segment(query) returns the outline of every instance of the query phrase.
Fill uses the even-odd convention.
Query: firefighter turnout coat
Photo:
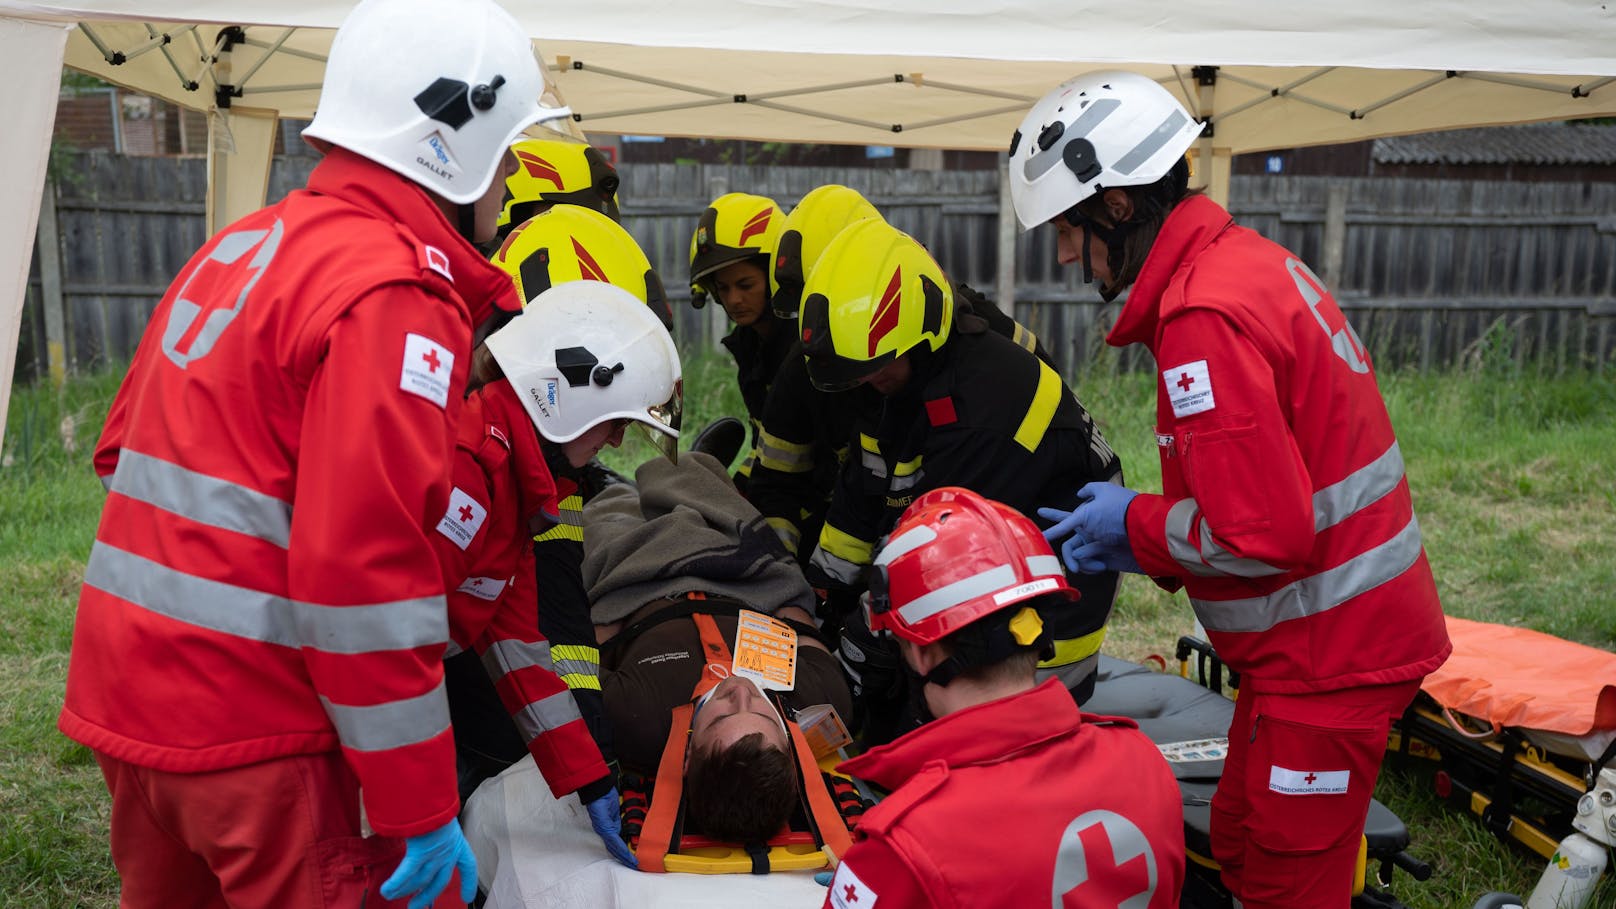
[[[110,413],[94,459],[109,492],[85,573],[60,728],[71,738],[129,764],[182,773],[239,767],[279,757],[341,750],[360,781],[368,821],[379,834],[408,837],[439,828],[458,813],[452,744],[441,662],[448,637],[444,581],[429,534],[446,510],[455,422],[461,407],[473,320],[487,317],[493,303],[516,308],[512,283],[456,233],[426,192],[380,166],[336,147],[316,168],[306,189],[235,223],[209,241],[187,264],[156,309]]]
[[[758,459],[758,449],[762,441],[761,426],[770,389],[783,363],[796,347],[795,325],[791,320],[781,319],[767,310],[757,324],[766,324],[772,329],[765,334],[753,326],[735,326],[720,342],[730,353],[736,364],[737,382],[748,417],[752,445],[735,475],[738,487],[745,495],[748,491],[748,481]]]
[[[1450,650],[1435,584],[1423,549],[1400,451],[1366,351],[1323,284],[1294,254],[1233,222],[1224,208],[1198,195],[1184,201],[1170,213],[1107,341],[1115,346],[1144,342],[1155,356],[1159,370],[1157,439],[1165,492],[1139,495],[1127,510],[1128,537],[1141,568],[1171,586],[1182,584],[1219,655],[1257,691],[1296,693],[1415,680],[1441,664]]]
[[[745,495],[781,537],[788,550],[806,560],[820,533],[826,509],[834,491],[837,476],[845,460],[854,416],[850,396],[819,391],[812,386],[800,343],[794,343],[767,393],[761,424],[755,427],[758,441]],[[963,315],[976,315],[986,322],[989,330],[1007,337],[1051,365],[1058,375],[1061,369],[1032,332],[998,309],[992,302],[963,282],[954,284],[957,323]],[[805,552],[800,543],[805,537],[809,543]]]
[[[811,584],[833,591],[858,587],[878,538],[889,531],[916,496],[940,486],[960,486],[1009,505],[1036,521],[1038,505],[1073,506],[1077,489],[1092,481],[1121,481],[1122,465],[1086,411],[1052,367],[1012,339],[989,329],[984,319],[962,316],[941,350],[918,357],[914,376],[905,389],[884,398],[866,386],[840,394],[856,412],[849,452],[807,571]],[[1118,583],[1115,572],[1072,577],[1082,597],[1077,607],[1052,610],[1044,618],[1056,641],[1056,654],[1047,667],[1069,666],[1097,653]]]

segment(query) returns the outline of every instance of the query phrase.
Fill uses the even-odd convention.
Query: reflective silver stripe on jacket
[[[565,658],[554,660],[554,670],[559,676],[576,675],[595,675],[599,673],[600,669],[597,661],[592,661],[585,659]]]
[[[1415,564],[1421,554],[1421,538],[1417,522],[1412,516],[1409,523],[1390,539],[1339,565],[1293,583],[1262,597],[1233,600],[1214,600],[1190,599],[1196,614],[1206,629],[1225,632],[1263,632],[1285,621],[1323,613],[1398,577]]]
[[[108,490],[203,524],[248,535],[271,543],[284,549],[289,545],[292,505],[267,494],[126,448],[121,453]]]
[[[776,533],[787,550],[793,555],[797,553],[801,538],[801,531],[787,519],[776,517],[767,517],[766,522]]]
[[[1312,499],[1315,518],[1315,531],[1321,531],[1338,524],[1392,492],[1402,481],[1405,469],[1398,444],[1394,441],[1387,451],[1370,463],[1337,482],[1316,492]]]
[[[1036,353],[1038,340],[1034,333],[1016,321],[1013,325],[1011,340],[1016,344],[1029,352]]]
[[[582,502],[581,497],[575,496],[568,496],[562,500],[556,516],[556,523],[582,527],[583,523]]]
[[[1395,441],[1381,456],[1341,480],[1314,493],[1312,500],[1316,533],[1341,523],[1394,491],[1402,480],[1405,470],[1398,445]],[[1200,576],[1216,576],[1263,577],[1285,571],[1257,560],[1233,556],[1214,540],[1210,529],[1203,524],[1199,551],[1190,545],[1189,540],[1199,509],[1195,499],[1183,499],[1173,505],[1166,520],[1166,533],[1170,555],[1193,574]]]
[[[1233,556],[1213,539],[1211,529],[1203,520],[1200,532],[1200,545],[1198,549],[1190,543],[1190,536],[1201,513],[1197,501],[1191,497],[1176,502],[1170,509],[1166,521],[1166,530],[1169,554],[1192,574],[1205,577],[1223,576],[1260,577],[1283,573],[1286,569],[1274,567],[1258,560]]]
[[[852,584],[857,581],[864,566],[826,551],[823,543],[814,550],[809,563],[829,578],[841,584]]]
[[[790,442],[765,432],[761,434],[759,445],[756,450],[759,465],[783,473],[800,473],[812,470],[814,466],[811,445]]]
[[[514,717],[515,723],[524,740],[530,742],[547,732],[558,728],[570,722],[581,719],[581,715],[570,689],[564,690],[527,704]]]
[[[877,478],[887,478],[887,469],[885,461],[879,454],[865,450],[861,453],[861,465]]]
[[[322,705],[337,731],[343,746],[356,751],[374,752],[406,747],[432,739],[450,728],[450,717],[444,684],[441,680],[432,690],[422,695],[369,706],[338,705],[321,695]]]
[[[351,654],[407,649],[447,642],[448,637],[445,597],[439,596],[367,605],[334,606],[297,602],[281,596],[191,575],[99,541],[94,542],[85,574],[85,583],[144,609],[190,625],[261,642],[290,647],[306,647],[330,653]]]
[[[892,475],[889,485],[889,491],[898,492],[912,488],[920,482],[923,477],[922,462],[924,458],[921,454],[907,461],[899,462],[893,466]]]
[[[537,667],[553,672],[554,667],[548,642],[525,642],[517,640],[499,640],[482,653],[482,662],[490,678],[497,679],[506,674],[528,668]]]
[[[900,492],[908,490],[920,483],[924,476],[924,470],[918,470],[912,474],[895,476],[890,480],[889,490],[893,492]]]

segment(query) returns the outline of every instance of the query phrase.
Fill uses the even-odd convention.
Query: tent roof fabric
[[[1352,3],[1298,3],[1293,0],[1066,0],[683,0],[676,4],[623,0],[559,3],[505,0],[550,65],[554,91],[580,115],[574,128],[618,133],[1003,151],[1029,105],[1062,80],[1097,68],[1133,68],[1171,88],[1208,127],[1197,147],[1197,182],[1219,197],[1235,153],[1358,140],[1454,128],[1616,116],[1616,3],[1558,0],[1480,3],[1469,0],[1358,0]],[[34,189],[0,196],[0,323],[0,392],[8,391],[54,107],[57,70],[63,64],[210,115],[208,220],[216,228],[262,204],[275,117],[309,118],[317,102],[331,36],[355,0],[0,0],[0,38],[13,88],[0,98],[0,152]],[[1014,234],[1006,229],[999,238],[1005,262],[1013,256]]]
[[[1563,166],[1616,164],[1616,125],[1548,123],[1472,129],[1377,139],[1373,143],[1372,158],[1378,164],[1428,164],[1483,165],[1520,164]]]
[[[1543,0],[1478,9],[1466,0],[1363,0],[1349,7],[1296,4],[1287,0],[1142,0],[1128,5],[1007,0],[987,8],[971,0],[687,0],[672,7],[633,0],[596,0],[567,5],[507,3],[537,40],[561,95],[580,115],[579,128],[601,132],[1002,150],[1026,109],[1049,88],[1080,71],[1125,65],[1159,80],[1213,125],[1213,146],[1239,153],[1485,124],[1567,119],[1616,113],[1616,55],[1610,55],[1616,11],[1572,0]],[[214,104],[218,81],[240,90],[233,103],[305,118],[312,115],[332,27],[343,19],[351,0],[73,0],[59,5],[0,0],[0,13],[77,24],[68,42],[67,64],[202,111]],[[209,66],[224,24],[245,24],[245,39],[222,63]],[[1219,66],[1211,93],[1197,85],[1197,67]]]

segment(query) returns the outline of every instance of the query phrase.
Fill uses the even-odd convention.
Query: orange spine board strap
[[[686,750],[694,709],[691,703],[674,708],[671,718],[669,738],[665,745],[659,765],[651,805],[642,828],[636,857],[641,871],[660,873],[666,872],[665,859],[673,840],[675,826],[679,822]]]
[[[787,721],[787,728],[794,746],[812,822],[817,829],[820,841],[826,852],[833,856],[832,864],[839,862],[851,847],[852,839],[845,820],[827,787],[821,781],[816,761],[805,737],[796,721]]]

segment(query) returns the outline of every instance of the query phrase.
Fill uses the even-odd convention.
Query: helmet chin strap
[[[477,243],[475,238],[476,230],[476,219],[475,202],[461,203],[457,209],[457,232],[470,243],[476,247]]]
[[[1109,227],[1098,222],[1079,211],[1076,205],[1064,212],[1064,217],[1071,226],[1081,228],[1083,232],[1081,256],[1085,284],[1094,284],[1094,274],[1092,268],[1090,244],[1091,236],[1098,236],[1107,249],[1107,263],[1114,284],[1123,264],[1123,247],[1127,236],[1138,224],[1134,221],[1123,221]],[[1122,287],[1101,286],[1100,291],[1103,300],[1108,303],[1120,295]]]

